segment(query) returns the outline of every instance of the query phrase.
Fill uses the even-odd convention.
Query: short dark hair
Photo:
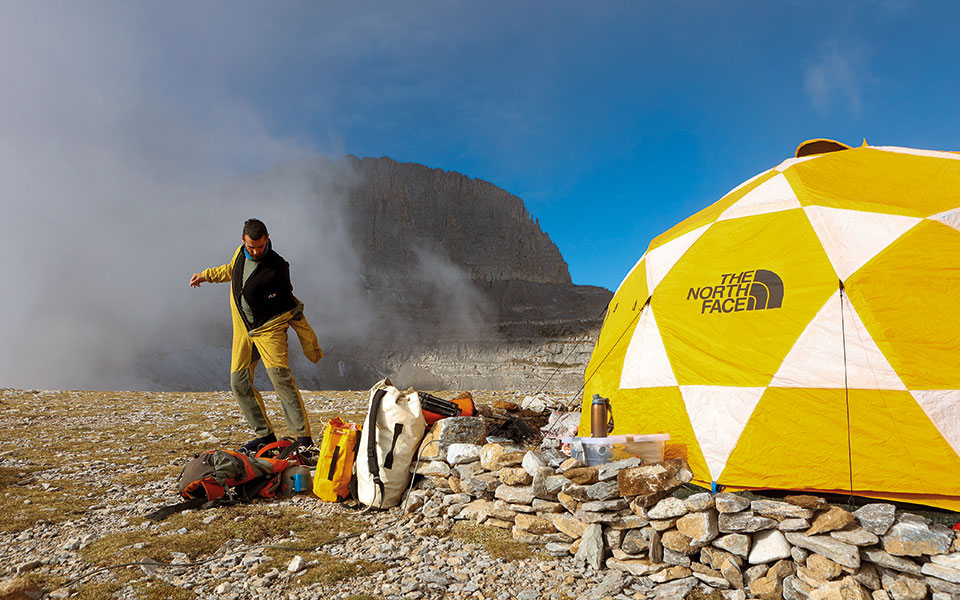
[[[264,223],[258,219],[250,219],[244,222],[243,230],[243,234],[253,240],[257,240],[262,238],[266,235],[269,235],[267,229]]]

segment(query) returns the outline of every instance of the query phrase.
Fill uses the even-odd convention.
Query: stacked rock
[[[511,530],[514,540],[539,545],[554,556],[574,555],[576,562],[598,569],[605,568],[626,572],[658,591],[681,597],[697,586],[718,590],[725,598],[809,599],[935,600],[960,599],[960,533],[918,515],[896,510],[892,504],[874,503],[851,513],[816,496],[787,496],[783,500],[751,499],[732,493],[697,493],[681,499],[670,495],[693,477],[684,460],[677,459],[643,465],[635,458],[591,466],[553,451],[527,450],[512,443],[485,443],[483,420],[472,416],[440,420],[425,440],[416,472],[425,477],[411,496],[408,510],[419,510],[426,517],[466,520]]]

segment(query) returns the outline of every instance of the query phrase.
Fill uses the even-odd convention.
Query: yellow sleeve
[[[232,279],[233,265],[243,247],[241,246],[237,251],[232,259],[229,263],[216,267],[206,269],[200,272],[200,274],[206,282],[217,283],[227,282]]]
[[[232,263],[228,263],[217,267],[209,268],[201,271],[201,275],[207,282],[214,283],[220,283],[230,281],[232,277]]]

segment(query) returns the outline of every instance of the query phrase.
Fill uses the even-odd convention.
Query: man
[[[233,337],[230,382],[232,390],[248,423],[254,431],[255,438],[243,445],[242,450],[252,452],[277,439],[260,394],[253,384],[256,363],[262,359],[268,375],[280,400],[288,433],[295,435],[302,446],[307,447],[313,443],[305,407],[288,365],[287,328],[292,327],[297,334],[306,357],[315,363],[323,356],[316,335],[303,316],[303,305],[292,293],[288,263],[272,249],[266,226],[259,219],[249,219],[243,225],[242,243],[229,263],[193,274],[189,283],[191,287],[199,287],[203,282],[219,283],[231,281],[231,310],[233,325]]]

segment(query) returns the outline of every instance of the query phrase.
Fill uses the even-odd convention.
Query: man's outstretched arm
[[[190,279],[189,285],[192,287],[199,287],[201,283],[207,282],[214,283],[220,283],[230,281],[232,276],[231,262],[218,267],[206,269],[198,273],[193,274]]]

